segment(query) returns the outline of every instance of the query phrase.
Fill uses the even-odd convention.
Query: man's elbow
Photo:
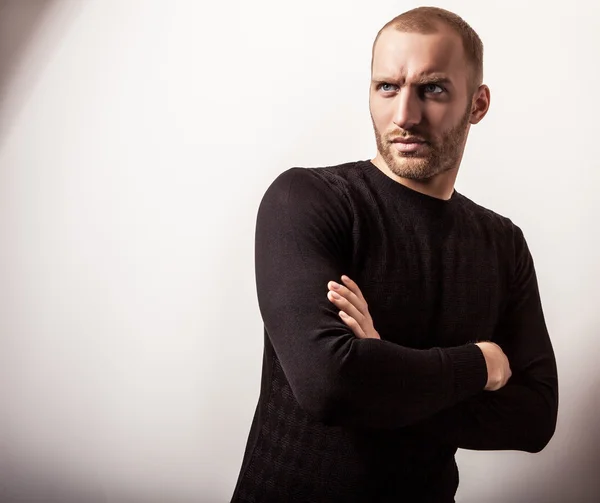
[[[558,406],[559,404],[556,384],[550,392],[540,396],[541,399],[536,408],[534,413],[530,414],[528,418],[528,428],[527,437],[524,441],[525,446],[522,450],[531,453],[539,453],[548,445],[554,435],[556,428],[558,416]]]
[[[533,432],[529,435],[523,450],[530,453],[539,453],[547,446],[555,433],[556,425],[556,420],[549,421],[547,425],[538,425]]]
[[[348,401],[343,398],[343,392],[336,386],[330,385],[326,387],[307,387],[300,390],[296,390],[296,399],[301,409],[309,415],[314,420],[331,426],[342,425],[349,414],[350,408]]]

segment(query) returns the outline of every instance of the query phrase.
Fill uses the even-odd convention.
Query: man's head
[[[372,78],[370,90],[370,110],[377,142],[378,156],[396,176],[412,180],[426,181],[441,173],[459,168],[470,125],[479,122],[486,113],[489,106],[489,89],[482,84],[483,46],[478,36],[465,21],[453,13],[435,7],[421,7],[404,13],[387,23],[379,32],[373,46],[372,65]]]

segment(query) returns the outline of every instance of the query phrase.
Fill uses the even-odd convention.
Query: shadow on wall
[[[14,119],[25,102],[29,93],[35,84],[60,36],[65,19],[57,15],[73,11],[79,2],[66,2],[59,0],[0,0],[0,147]],[[41,37],[42,34],[50,36]]]
[[[57,0],[0,0],[0,150],[10,130],[12,125],[36,84],[60,38],[68,21],[81,2],[76,2]],[[11,436],[0,420],[0,503],[42,502],[47,503],[102,503],[106,501],[99,484],[90,484],[92,488],[82,487],[84,483],[74,484],[67,480],[53,479],[47,474],[37,473],[34,467],[35,463],[23,457],[18,448],[12,450],[7,444],[5,438]]]

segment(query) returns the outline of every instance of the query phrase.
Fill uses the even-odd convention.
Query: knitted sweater
[[[533,261],[522,232],[512,221],[480,206],[455,191],[448,201],[414,191],[388,177],[368,160],[321,168],[293,168],[281,173],[268,188],[258,209],[255,258],[258,301],[264,324],[264,359],[260,394],[233,500],[237,503],[453,502],[458,483],[458,472],[454,458],[457,448],[484,450],[512,449],[538,453],[552,437],[556,422],[558,399],[556,362],[543,315]],[[362,291],[381,340],[356,338],[338,315],[338,310],[327,298],[327,282],[340,280],[342,273],[354,280]],[[499,343],[509,359],[513,375],[505,387],[495,392],[483,391],[488,378],[484,356],[475,342],[487,340]]]

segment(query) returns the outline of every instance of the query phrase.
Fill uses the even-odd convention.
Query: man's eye
[[[423,87],[424,92],[430,94],[439,94],[445,90],[439,85],[437,84],[428,84]]]
[[[379,87],[382,91],[387,92],[394,91],[396,86],[395,86],[391,84],[387,83],[381,83]]]

